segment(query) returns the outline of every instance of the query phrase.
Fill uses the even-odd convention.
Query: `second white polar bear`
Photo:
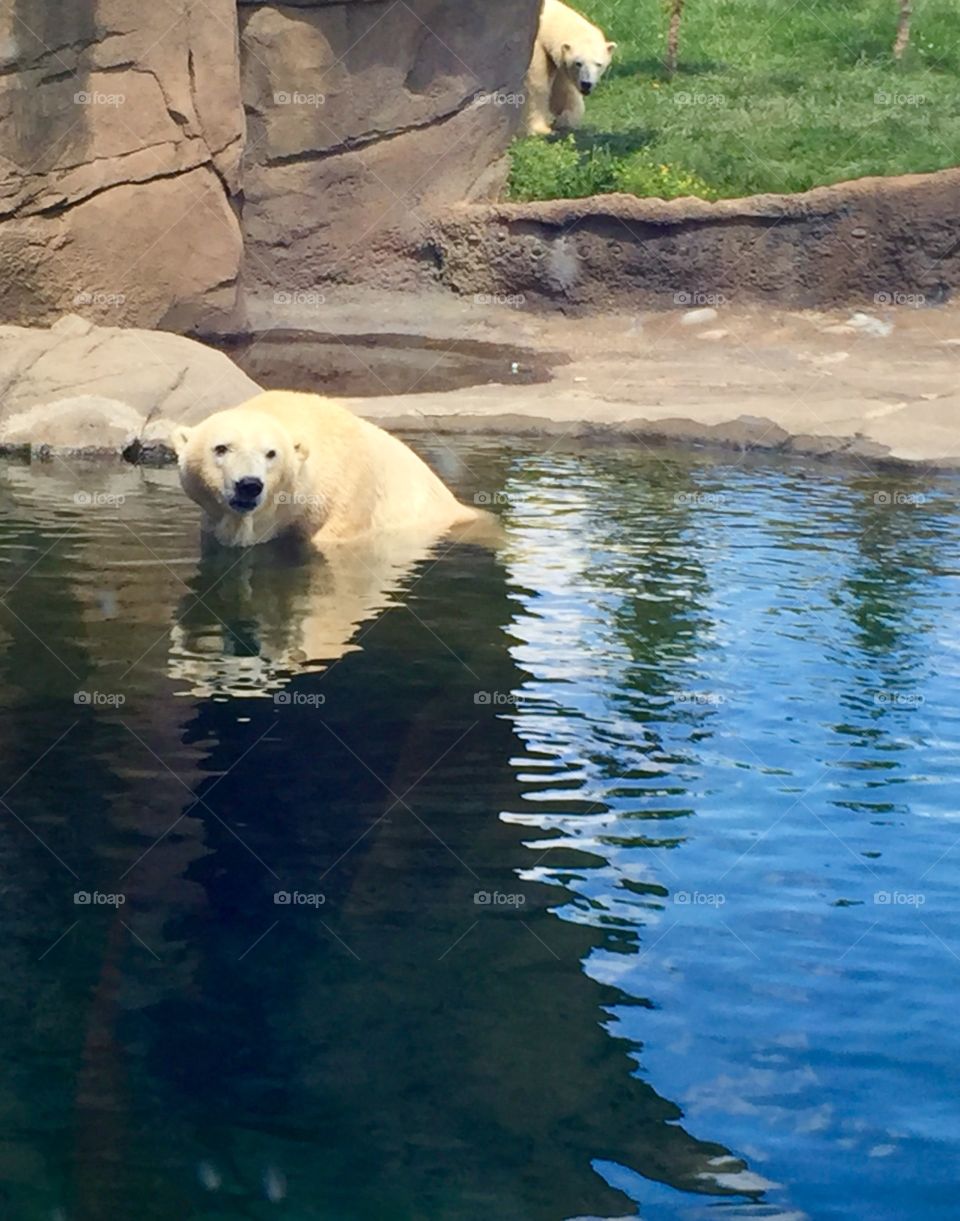
[[[584,116],[584,97],[590,94],[606,71],[617,44],[607,40],[604,32],[560,0],[544,0],[539,27],[526,80],[526,132],[531,135],[545,135],[556,129],[576,129]]]

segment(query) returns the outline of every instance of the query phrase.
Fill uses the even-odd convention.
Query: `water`
[[[199,561],[196,518],[171,473],[56,465],[3,468],[0,513],[2,730],[0,1104],[0,1216],[27,1220],[277,1218],[365,1221],[609,1218],[944,1218],[956,1216],[959,917],[954,895],[960,835],[957,807],[957,484],[953,479],[647,452],[542,450],[466,441],[422,447],[464,495],[488,498],[507,526],[502,552],[443,544],[428,556],[375,553],[333,568],[269,550]]]

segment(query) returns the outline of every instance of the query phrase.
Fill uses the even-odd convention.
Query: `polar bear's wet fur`
[[[178,427],[173,432],[183,489],[203,510],[203,534],[226,546],[247,546],[283,536],[296,536],[320,546],[391,532],[416,531],[436,534],[477,520],[482,514],[459,503],[429,467],[401,441],[332,401],[315,395],[271,390],[237,407],[216,413],[192,428]]]
[[[593,91],[609,65],[616,43],[608,41],[604,32],[560,0],[544,0],[539,26],[526,82],[526,132],[530,135],[545,135],[554,130],[572,130],[578,128],[584,116],[584,98]]]

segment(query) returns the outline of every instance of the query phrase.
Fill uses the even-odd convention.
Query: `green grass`
[[[897,0],[686,0],[679,70],[673,82],[666,79],[662,64],[666,26],[664,0],[576,0],[576,6],[620,44],[615,61],[587,106],[585,126],[573,136],[518,140],[513,147],[508,197],[516,200],[573,197],[616,190],[668,198],[690,194],[710,199],[764,192],[790,192],[867,175],[930,171],[960,164],[960,0],[915,0],[911,46],[899,65],[891,57],[898,12]]]

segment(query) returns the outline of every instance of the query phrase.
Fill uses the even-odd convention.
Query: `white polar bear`
[[[183,489],[204,510],[203,534],[227,546],[246,546],[290,535],[324,546],[385,532],[405,531],[439,535],[453,527],[482,520],[483,514],[459,503],[429,467],[401,441],[332,401],[310,394],[271,390],[239,406],[212,415],[193,428],[174,427],[173,436]]]
[[[617,44],[607,40],[605,33],[560,0],[543,0],[540,23],[526,80],[526,131],[528,135],[543,135],[560,128],[572,130],[580,126],[584,113],[584,97],[591,93],[608,67]]]

